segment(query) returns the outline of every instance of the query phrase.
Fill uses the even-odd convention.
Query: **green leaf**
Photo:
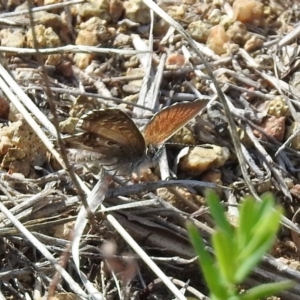
[[[212,244],[215,252],[216,262],[210,254],[205,248],[205,245],[197,230],[192,224],[188,224],[188,230],[191,241],[198,256],[199,263],[202,269],[204,277],[210,291],[210,298],[213,300],[258,300],[277,293],[285,289],[292,287],[292,282],[288,281],[276,283],[265,284],[251,289],[244,294],[238,295],[236,286],[244,281],[273,243],[280,225],[281,215],[281,210],[275,207],[275,202],[273,196],[269,193],[262,196],[262,202],[257,202],[252,196],[246,197],[239,209],[240,213],[239,223],[236,229],[231,225],[226,218],[225,211],[216,193],[208,190],[206,193],[207,202],[216,225],[216,230],[212,237]]]
[[[251,238],[251,233],[253,226],[257,220],[257,215],[253,212],[255,212],[255,200],[251,197],[247,197],[243,202],[240,207],[239,212],[240,212],[239,216],[239,220],[236,231],[237,233],[237,246],[239,250],[242,250],[249,242]]]
[[[257,224],[254,225],[252,230],[251,239],[248,244],[241,252],[239,256],[241,260],[247,259],[251,253],[255,252],[257,248],[261,247],[262,244],[269,244],[271,239],[272,241],[279,228],[280,224],[281,216],[281,212],[277,210],[271,209],[265,219],[260,220]]]
[[[218,299],[218,296],[221,300],[223,297],[227,298],[227,287],[224,283],[224,281],[220,274],[219,270],[217,269],[213,260],[210,254],[205,250],[205,246],[202,240],[196,227],[190,222],[187,222],[187,229],[189,234],[190,240],[193,246],[198,257],[199,265],[201,266],[205,280],[211,293],[215,295]]]
[[[296,284],[292,281],[288,280],[287,281],[283,281],[275,283],[271,283],[260,285],[249,290],[245,293],[241,295],[240,296],[240,300],[253,300],[264,299],[264,298],[272,296],[284,290],[287,290],[293,287]]]
[[[268,216],[274,207],[274,197],[269,193],[267,193],[262,196],[262,202],[258,202],[251,196],[245,198],[240,208],[240,214],[239,225],[237,226],[237,230],[238,236],[237,241],[239,249],[243,249],[249,243],[252,238],[252,236],[256,234],[253,229],[255,225],[256,225],[262,221],[268,219]]]
[[[268,214],[267,218],[264,219],[253,227],[252,238],[244,248],[239,254],[237,259],[238,261],[238,268],[235,275],[235,283],[241,283],[258,263],[261,259],[264,254],[269,250],[274,241],[276,237],[276,233],[280,225],[281,213],[272,209]]]
[[[243,199],[241,204],[240,207],[240,222],[243,222],[247,224],[239,224],[242,225],[248,225],[248,232],[250,233],[254,225],[260,220],[262,211],[263,211],[263,208],[266,204],[262,202],[258,202],[255,198],[251,196],[247,196],[247,197]]]
[[[256,251],[252,253],[243,261],[239,264],[235,274],[235,278],[234,281],[237,285],[238,284],[242,283],[251,272],[257,265],[261,260],[264,254],[265,254],[272,244],[272,240],[269,244],[265,244],[261,246],[262,247],[256,249]]]
[[[212,239],[213,246],[218,263],[219,269],[225,281],[230,285],[234,285],[234,281],[236,269],[236,260],[237,256],[235,252],[236,248],[235,242],[228,238],[228,236],[221,231],[218,231],[213,234]]]
[[[223,231],[227,234],[229,238],[233,238],[233,229],[231,225],[228,221],[226,217],[225,211],[223,207],[220,203],[220,199],[219,198],[215,192],[211,190],[207,190],[205,194],[208,205],[210,209],[210,211],[218,229],[222,230]]]
[[[268,213],[270,208],[274,208],[275,204],[276,204],[275,199],[272,193],[268,192],[265,192],[261,197],[262,201],[258,203],[262,203],[264,209],[260,208],[262,209],[261,212],[262,216],[266,213]]]

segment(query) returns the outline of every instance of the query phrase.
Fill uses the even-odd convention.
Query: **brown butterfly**
[[[185,125],[201,111],[206,105],[208,101],[197,100],[193,102],[181,102],[165,108],[158,112],[146,125],[142,134],[133,121],[126,113],[118,109],[94,110],[84,115],[79,121],[77,127],[84,132],[66,143],[68,147],[84,150],[82,156],[86,157],[85,161],[97,161],[108,170],[114,170],[121,175],[129,174],[150,166],[158,159],[160,151],[159,150],[167,140]]]

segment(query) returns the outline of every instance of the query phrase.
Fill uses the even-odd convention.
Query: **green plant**
[[[282,212],[281,208],[275,206],[275,202],[273,196],[269,193],[263,194],[261,203],[257,201],[252,197],[246,197],[239,208],[239,219],[236,227],[232,226],[227,219],[224,208],[220,203],[220,200],[214,191],[208,190],[206,193],[206,197],[209,208],[216,225],[215,230],[211,237],[215,258],[205,249],[205,245],[196,228],[190,221],[187,225],[190,239],[199,259],[199,263],[202,269],[205,280],[210,291],[210,298],[213,300],[255,300],[264,298],[275,294],[283,290],[293,287],[293,281],[285,281],[260,285],[240,294],[238,288],[257,265],[264,255],[270,248],[276,238],[276,234],[279,228]]]

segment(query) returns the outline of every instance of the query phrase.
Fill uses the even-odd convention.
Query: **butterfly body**
[[[129,174],[133,172],[138,172],[156,163],[160,154],[159,150],[166,141],[189,121],[199,113],[206,103],[202,101],[175,104],[160,111],[149,121],[144,130],[144,135],[142,134],[133,121],[126,113],[118,109],[94,110],[88,113],[81,118],[78,123],[78,129],[83,132],[81,134],[67,143],[69,147],[83,150],[88,157],[98,158],[96,160],[108,170],[115,170],[120,175]]]

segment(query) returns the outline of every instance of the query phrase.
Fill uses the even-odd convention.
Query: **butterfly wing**
[[[83,156],[87,156],[87,160],[90,156],[91,160],[97,160],[101,164],[107,166],[111,166],[111,169],[123,169],[128,167],[127,171],[131,172],[135,167],[144,157],[146,149],[145,141],[141,133],[129,116],[125,113],[117,109],[109,109],[105,110],[95,110],[83,116],[79,121],[77,127],[84,132],[66,141],[67,147],[84,150]],[[86,159],[79,159],[81,162],[86,161]]]
[[[104,110],[94,110],[87,114],[82,117],[78,123],[79,128],[86,132],[95,134],[100,138],[105,141],[110,141],[111,143],[115,143],[122,147],[130,148],[133,152],[137,153],[143,153],[145,150],[145,142],[143,137],[141,133],[135,124],[129,116],[124,112],[118,109],[108,109]]]
[[[185,102],[177,103],[171,106],[165,108],[160,111],[149,121],[144,130],[144,138],[147,145],[151,144],[152,146],[158,147],[162,145],[172,136],[184,126],[202,110],[206,105],[209,101],[197,100],[192,102]]]
[[[101,139],[98,135],[91,133],[82,133],[82,134],[74,136],[70,138],[65,139],[65,143],[68,148],[72,148],[77,149],[82,151],[78,152],[75,152],[75,154],[69,155],[71,160],[79,163],[97,161],[104,165],[111,164],[116,164],[118,161],[118,156],[123,148],[118,147],[118,145]]]

